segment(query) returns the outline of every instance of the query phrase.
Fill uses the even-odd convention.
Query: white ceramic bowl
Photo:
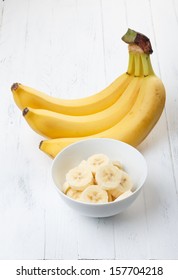
[[[128,208],[135,200],[138,196],[146,179],[147,175],[147,165],[145,160],[141,153],[136,149],[129,145],[120,141],[115,140],[106,138],[90,138],[92,139],[83,140],[75,143],[62,150],[55,158],[52,165],[52,176],[54,183],[55,188],[60,197],[74,210],[83,215],[93,217],[107,217],[118,214]],[[131,177],[134,184],[135,190],[132,195],[122,200],[99,204],[80,202],[72,199],[65,195],[61,190],[62,185],[65,181],[65,176],[68,171],[76,166],[83,160],[96,153],[103,153],[107,155],[110,159],[114,160],[118,160],[123,163],[125,169]]]

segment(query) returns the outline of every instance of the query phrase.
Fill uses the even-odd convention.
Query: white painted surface
[[[0,4],[0,156],[0,259],[178,259],[178,172],[178,110],[177,105],[178,77],[178,2],[174,0],[154,0],[125,0],[121,1],[113,0],[4,0]],[[143,191],[136,202],[124,213],[111,218],[95,219],[81,217],[74,213],[57,197],[52,185],[50,174],[51,160],[37,148],[42,138],[31,130],[22,117],[20,111],[14,103],[10,89],[12,82],[20,82],[43,91],[52,95],[67,98],[75,98],[90,95],[100,90],[125,71],[127,64],[127,47],[120,39],[129,27],[146,34],[151,40],[154,52],[151,58],[155,71],[162,79],[165,85],[167,93],[166,108],[159,122],[149,136],[138,148],[146,158],[149,170],[148,178]]]

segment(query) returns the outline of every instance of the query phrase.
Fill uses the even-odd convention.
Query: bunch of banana
[[[99,138],[101,137],[118,139],[134,146],[140,144],[152,129],[157,122],[164,108],[165,102],[165,91],[163,83],[155,74],[151,65],[150,56],[152,49],[149,39],[144,35],[129,29],[121,39],[129,45],[129,60],[127,72],[118,77],[117,79],[102,91],[91,96],[79,99],[69,100],[55,98],[21,84],[16,83],[11,86],[14,99],[18,107],[23,111],[23,115],[31,128],[39,134],[51,139],[41,141],[39,148],[47,154],[53,157],[65,147],[74,142],[92,137]]]

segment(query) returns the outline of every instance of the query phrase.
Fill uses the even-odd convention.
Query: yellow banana
[[[163,84],[159,78],[153,74],[144,78],[136,101],[134,105],[127,115],[120,121],[112,127],[100,133],[89,136],[90,137],[63,138],[48,140],[41,141],[40,145],[40,149],[44,152],[54,158],[61,150],[74,142],[90,138],[111,138],[123,141],[134,146],[136,146],[141,143],[148,134],[153,128],[160,117],[164,107],[165,103],[165,89]]]
[[[40,109],[26,108],[23,110],[23,114],[30,127],[38,133],[44,136],[49,138],[68,137],[81,137],[90,135],[95,134],[110,128],[121,120],[130,110],[134,104],[138,94],[143,78],[144,77],[136,77],[132,79],[125,91],[121,96],[113,105],[106,109],[97,113],[85,116],[73,116],[61,114],[54,112],[46,110]]]
[[[52,97],[33,89],[17,83],[12,85],[12,89],[14,99],[19,108],[23,110],[23,114],[29,125],[38,133],[47,137],[55,139],[41,141],[39,148],[47,154],[54,158],[61,150],[69,145],[78,141],[90,138],[111,138],[123,141],[134,146],[140,144],[153,128],[159,119],[164,108],[165,102],[165,89],[161,80],[155,75],[151,65],[150,56],[152,49],[149,39],[144,35],[135,31],[128,29],[127,33],[122,37],[123,41],[129,44],[129,60],[127,73],[123,74],[105,89],[98,93],[89,97],[73,100],[68,100]]]
[[[151,63],[150,62],[147,54],[143,53],[143,51],[139,48],[133,47],[129,52],[129,58],[128,73],[135,74],[130,76],[130,82],[128,86],[125,90],[113,105],[104,110],[103,111],[100,107],[100,111],[94,114],[79,116],[74,116],[62,114],[42,109],[36,109],[28,107],[23,110],[23,114],[26,120],[33,130],[42,135],[48,138],[69,137],[82,137],[92,135],[108,129],[113,126],[121,120],[129,111],[132,107],[137,97],[138,93],[143,77],[152,73],[152,69],[146,66]]]
[[[11,88],[13,95],[14,100],[17,106],[22,110],[27,107],[38,109],[40,108],[63,114],[72,115],[76,116],[93,114],[105,109],[114,104],[121,95],[125,90],[129,84],[132,78],[132,73],[125,73],[120,76],[112,83],[102,91],[91,96],[83,98],[70,100],[53,97],[41,92],[34,89],[26,86],[19,83],[14,83]]]

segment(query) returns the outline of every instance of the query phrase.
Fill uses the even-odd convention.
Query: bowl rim
[[[61,150],[56,156],[53,160],[51,167],[51,173],[53,182],[53,186],[61,196],[62,196],[67,200],[72,201],[72,203],[74,203],[84,205],[88,205],[92,207],[98,207],[106,205],[109,205],[118,204],[125,200],[129,199],[131,197],[141,190],[146,180],[148,173],[148,168],[147,163],[144,157],[140,151],[131,145],[122,141],[110,138],[88,138],[90,139],[86,139],[80,140],[74,143],[70,144],[66,147]],[[132,194],[127,197],[126,197],[121,200],[115,200],[111,202],[95,203],[85,202],[76,200],[72,198],[71,198],[62,192],[62,191],[57,185],[54,179],[53,173],[53,169],[56,162],[58,158],[64,152],[69,148],[73,146],[80,145],[80,143],[90,141],[88,142],[95,140],[93,141],[99,140],[103,141],[102,140],[114,142],[118,142],[132,149],[141,156],[142,159],[144,163],[145,173],[144,175],[142,184],[137,188],[136,189]]]

